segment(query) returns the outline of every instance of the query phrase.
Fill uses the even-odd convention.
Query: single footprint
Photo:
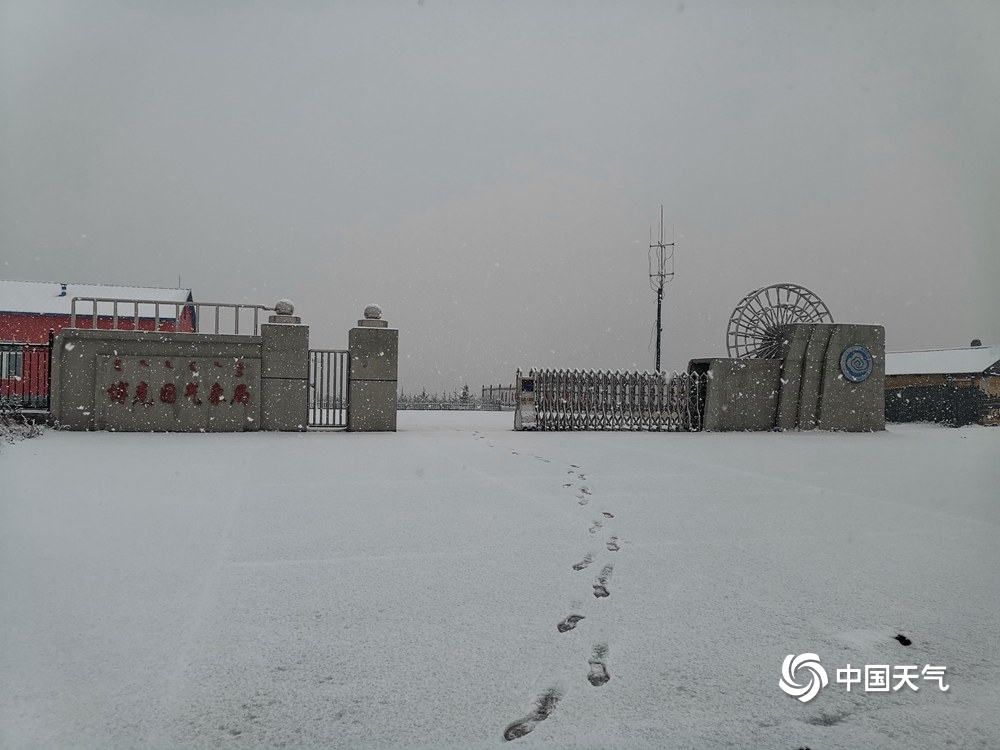
[[[588,486],[583,486],[579,488],[581,492],[587,495],[591,495],[592,493]]]
[[[607,512],[601,512],[604,517],[609,519],[614,518],[614,514]]]
[[[557,624],[557,629],[560,633],[564,633],[574,629],[579,621],[586,618],[583,616],[574,614],[566,617],[565,619]]]
[[[572,483],[565,483],[562,485],[564,488],[568,488],[572,486]]]
[[[600,598],[608,597],[611,594],[607,588],[613,571],[613,565],[608,564],[603,567],[601,572],[597,578],[597,582],[593,584],[593,592],[595,597]]]
[[[581,570],[585,568],[591,564],[593,560],[593,554],[587,553],[583,559],[579,562],[573,565],[572,568],[577,571]]]
[[[612,536],[608,542],[606,546],[609,551],[616,552],[620,550],[618,543],[618,537]]]
[[[518,455],[520,454],[516,451],[511,451],[512,455]]]
[[[586,475],[582,473],[578,473],[577,476],[580,480],[586,480]]]
[[[595,534],[603,527],[603,523],[599,519],[595,519],[593,523],[589,530],[591,534]]]
[[[568,465],[572,468],[577,469],[581,468],[579,466],[574,464],[573,464]]]
[[[581,494],[576,496],[580,505],[583,506],[587,505],[589,502],[589,497]]]
[[[533,710],[529,715],[508,725],[503,734],[504,741],[510,741],[525,736],[533,730],[539,722],[543,721],[549,717],[560,699],[561,695],[555,688],[550,688],[539,697]]]
[[[610,679],[610,675],[607,668],[606,662],[608,654],[608,647],[604,644],[599,644],[594,646],[591,658],[589,660],[589,666],[588,681],[594,686],[601,686],[607,683]]]

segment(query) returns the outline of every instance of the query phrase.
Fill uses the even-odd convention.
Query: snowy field
[[[882,434],[728,434],[514,433],[511,413],[401,412],[397,434],[126,434],[53,432],[0,449],[0,746],[4,748],[606,748],[996,748],[1000,746],[1000,429],[897,426]],[[873,692],[835,682],[836,671],[849,665],[944,665],[948,691],[921,677],[897,691]],[[778,689],[785,655],[815,652],[829,673],[829,684],[805,704]],[[505,745],[503,731],[522,718],[529,733]]]

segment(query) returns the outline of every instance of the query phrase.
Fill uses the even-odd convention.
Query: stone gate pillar
[[[308,326],[301,324],[301,317],[293,315],[294,309],[289,300],[281,300],[275,306],[275,315],[269,316],[269,322],[261,325],[261,429],[276,431],[305,431],[308,423]]]
[[[382,311],[378,305],[369,305],[364,310],[365,319],[358,321],[358,326],[349,331],[350,373],[348,423],[348,431],[396,431],[398,363],[398,330],[389,328],[387,321],[381,319]]]

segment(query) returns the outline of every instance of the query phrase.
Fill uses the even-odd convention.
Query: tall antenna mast
[[[664,285],[672,280],[674,276],[674,242],[664,243],[663,205],[661,205],[658,240],[655,244],[652,239],[652,231],[650,227],[650,240],[648,257],[650,286],[657,295],[655,372],[659,372],[661,367],[662,302]]]

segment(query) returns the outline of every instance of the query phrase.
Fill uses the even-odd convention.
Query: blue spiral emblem
[[[873,367],[873,358],[869,349],[862,345],[851,345],[844,349],[840,357],[839,363],[841,372],[848,381],[854,383],[860,383],[866,381],[871,374]]]

